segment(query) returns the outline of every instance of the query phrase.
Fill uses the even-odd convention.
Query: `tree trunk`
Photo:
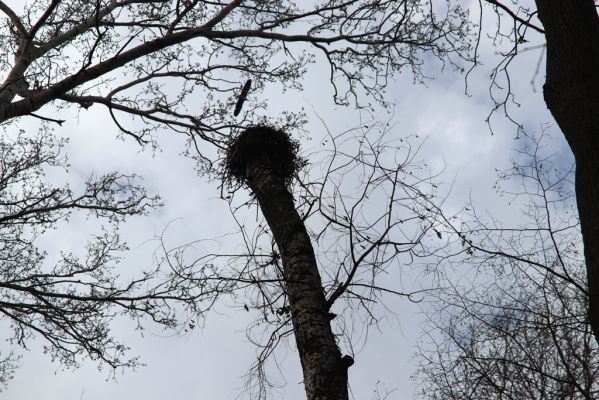
[[[295,337],[303,371],[305,388],[308,400],[348,400],[347,377],[347,369],[354,362],[350,356],[342,357],[331,329],[327,305],[312,246],[303,222],[296,211],[292,195],[288,190],[283,179],[276,174],[267,155],[260,154],[247,161],[247,183],[256,196],[262,211],[272,231],[281,255],[284,270],[285,288],[289,301]]]
[[[548,107],[564,134],[572,150],[576,160],[576,194],[583,238],[588,279],[589,303],[589,318],[595,337],[599,343],[599,20],[593,0],[558,1],[554,0],[536,0],[540,20],[544,26],[547,48],[546,82],[544,86],[544,97]]]

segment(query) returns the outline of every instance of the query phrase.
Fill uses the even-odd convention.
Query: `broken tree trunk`
[[[246,130],[231,144],[228,156],[228,168],[231,175],[246,183],[255,195],[264,216],[271,229],[280,253],[284,271],[284,289],[288,297],[294,333],[303,372],[305,389],[309,400],[348,400],[347,368],[353,364],[353,359],[349,356],[342,357],[330,325],[329,308],[325,296],[312,245],[304,224],[295,207],[293,197],[287,186],[298,166],[297,145],[291,141],[285,133],[266,127],[253,127]]]

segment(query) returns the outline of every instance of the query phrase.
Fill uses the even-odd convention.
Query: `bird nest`
[[[263,156],[267,157],[275,174],[284,179],[286,184],[290,184],[296,173],[306,164],[304,160],[298,156],[299,146],[298,142],[292,139],[286,132],[266,126],[254,126],[246,129],[230,141],[225,161],[225,180],[231,183],[247,183],[247,164],[252,159]]]

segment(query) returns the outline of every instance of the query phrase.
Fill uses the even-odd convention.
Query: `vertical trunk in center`
[[[331,329],[327,305],[313,249],[303,222],[296,210],[292,196],[286,187],[284,179],[274,169],[268,155],[261,153],[248,160],[246,172],[247,182],[257,199],[263,214],[273,233],[274,238],[280,251],[284,270],[285,288],[288,297],[295,337],[303,371],[305,388],[308,400],[348,400],[347,377],[347,369],[354,361],[348,356],[342,357]]]

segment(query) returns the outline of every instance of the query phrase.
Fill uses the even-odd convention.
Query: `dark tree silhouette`
[[[385,306],[389,296],[402,297],[409,301],[420,301],[425,290],[405,290],[397,280],[387,278],[408,269],[415,259],[428,253],[423,240],[429,235],[438,240],[433,227],[437,211],[433,204],[433,177],[415,160],[416,152],[407,137],[392,141],[385,138],[391,126],[373,122],[327,138],[320,144],[310,169],[298,154],[298,145],[283,130],[262,126],[248,128],[234,137],[224,160],[223,197],[227,197],[239,227],[241,250],[223,252],[213,251],[209,243],[200,241],[165,251],[162,261],[181,278],[228,299],[228,306],[238,308],[255,315],[255,322],[248,326],[248,337],[258,348],[257,360],[249,372],[246,395],[251,398],[265,398],[276,383],[268,366],[277,362],[276,351],[281,344],[297,347],[306,393],[310,399],[348,399],[348,369],[354,361],[355,331],[366,331],[390,310]],[[257,216],[253,206],[258,206],[267,223]]]
[[[422,398],[435,399],[593,399],[599,395],[599,353],[587,315],[588,295],[578,218],[574,196],[574,169],[557,165],[542,147],[547,138],[533,138],[523,150],[509,171],[501,173],[499,185],[514,207],[522,210],[516,225],[509,225],[480,216],[473,205],[458,219],[463,222],[457,227],[447,220],[445,235],[455,237],[456,241],[446,247],[435,271],[441,289],[425,310],[429,317],[418,358],[420,367],[416,377],[420,385]]]
[[[599,151],[599,117],[597,110],[599,103],[599,77],[596,72],[599,68],[599,18],[594,0],[587,0],[565,5],[561,7],[550,0],[538,0],[537,5],[540,19],[544,26],[547,43],[547,74],[544,89],[544,96],[548,107],[565,136],[576,158],[576,192],[582,232],[587,270],[589,297],[589,317],[599,344],[599,246],[595,245],[599,242],[599,174],[599,163],[597,155]]]
[[[267,103],[252,95],[238,121],[231,113],[243,82],[252,79],[252,91],[258,92],[271,84],[299,88],[310,63],[320,56],[327,64],[335,102],[366,107],[370,98],[385,104],[384,91],[390,75],[408,68],[417,80],[423,80],[421,64],[428,54],[457,67],[461,58],[471,61],[470,46],[472,24],[464,10],[450,1],[350,1],[328,0],[312,3],[292,3],[256,0],[208,1],[55,0],[49,1],[29,1],[26,9],[17,10],[0,0],[0,11],[7,17],[0,26],[4,57],[0,62],[3,79],[0,89],[0,122],[7,128],[25,116],[61,124],[64,117],[55,117],[56,111],[75,106],[82,112],[97,112],[99,105],[108,112],[119,131],[141,143],[156,143],[153,133],[162,127],[185,134],[198,158],[213,168],[210,144],[227,150],[231,132],[261,120]],[[531,30],[545,34],[547,42],[547,66],[546,101],[569,142],[577,161],[577,197],[585,248],[591,321],[599,338],[599,263],[597,209],[597,138],[593,136],[597,123],[598,20],[594,3],[590,0],[564,5],[546,0],[536,2],[538,10],[519,8],[513,11],[510,4],[488,0],[489,5],[513,21],[514,54]],[[366,283],[358,283],[361,268],[370,261],[373,272],[402,252],[414,252],[419,235],[393,239],[399,226],[412,219],[423,222],[419,234],[430,229],[429,216],[436,214],[419,188],[397,182],[404,165],[384,166],[379,158],[357,155],[352,159],[373,173],[365,179],[363,195],[349,209],[342,200],[324,206],[323,190],[305,184],[301,207],[306,206],[305,219],[317,212],[327,221],[318,239],[333,231],[347,234],[349,243],[337,269],[322,283],[328,307],[340,298],[359,302],[389,288],[377,287],[374,277]],[[213,301],[215,297],[246,285],[260,288],[260,311],[276,308],[285,317],[288,293],[275,286],[289,283],[281,276],[243,269],[236,275],[226,277],[209,266],[193,275],[183,263],[171,260],[167,251],[164,262],[172,269],[171,278],[203,293],[200,299]],[[377,220],[358,224],[360,206],[367,203],[372,187],[392,186],[387,212]],[[415,200],[406,219],[395,216],[397,187],[407,189],[400,201]],[[63,205],[51,211],[85,208],[76,199],[47,197],[41,199]],[[291,113],[283,116],[277,126],[287,129],[301,125],[302,117]],[[258,265],[278,266],[276,253],[248,257]],[[118,174],[100,186],[102,190],[116,184]],[[177,284],[156,291],[168,297]],[[283,330],[274,335],[273,343],[290,332]],[[350,164],[328,171],[324,182],[331,183],[328,175]],[[118,215],[119,208],[109,207],[105,212]],[[533,20],[538,11],[542,27]],[[262,291],[271,284],[278,290]],[[185,298],[195,297],[182,288]],[[93,205],[92,213],[103,209]]]
[[[55,0],[49,2],[38,0],[27,3],[26,9],[19,10],[0,0],[0,10],[6,18],[0,24],[3,58],[0,65],[4,80],[0,86],[0,123],[22,116],[31,116],[61,122],[49,116],[53,105],[59,107],[77,106],[87,110],[96,104],[105,108],[123,134],[132,136],[141,143],[153,141],[152,132],[162,127],[185,133],[192,142],[203,139],[222,146],[227,142],[230,126],[242,126],[246,119],[258,118],[257,110],[265,108],[265,102],[252,102],[241,121],[235,121],[230,112],[238,96],[232,96],[249,77],[254,81],[253,90],[260,91],[269,83],[278,83],[283,87],[301,87],[301,78],[317,56],[328,62],[335,101],[341,104],[352,102],[367,103],[362,95],[368,94],[382,102],[388,74],[405,68],[412,71],[416,79],[422,79],[421,58],[426,52],[451,63],[454,58],[466,56],[468,25],[461,8],[444,8],[438,16],[428,11],[426,1],[348,1],[330,0],[311,3],[296,3],[256,0],[207,1]],[[144,127],[128,123],[129,116]],[[201,145],[197,148],[204,153],[208,150]]]
[[[499,16],[499,20],[508,19],[514,28],[507,36],[512,39],[514,45],[499,69],[506,73],[510,62],[527,42],[531,32],[544,34],[546,45],[546,78],[543,91],[546,104],[562,131],[576,159],[576,194],[583,240],[589,292],[589,317],[599,343],[599,247],[595,245],[599,240],[599,210],[597,200],[599,193],[599,176],[596,172],[599,168],[596,155],[599,150],[599,140],[597,136],[599,117],[596,111],[599,104],[599,77],[596,72],[599,68],[599,18],[595,0],[585,0],[563,4],[548,0],[543,0],[522,4],[492,0],[485,0]],[[497,107],[503,106],[511,94],[509,88],[503,101],[497,102]]]
[[[17,128],[24,117],[61,125],[69,117],[68,109],[75,108],[82,114],[106,112],[114,122],[116,130],[142,144],[158,145],[154,132],[164,128],[187,135],[193,153],[212,168],[214,147],[226,148],[232,129],[264,118],[260,114],[267,106],[255,96],[242,103],[246,93],[236,96],[243,83],[252,79],[252,91],[259,92],[272,83],[285,88],[301,88],[302,79],[310,64],[320,56],[329,67],[334,99],[339,104],[367,105],[366,94],[383,103],[388,72],[409,69],[418,81],[424,77],[419,67],[426,52],[449,64],[468,54],[468,24],[461,9],[448,7],[440,18],[428,10],[426,1],[325,1],[313,3],[252,0],[211,1],[35,0],[23,4],[0,1],[0,47],[4,56],[0,61],[0,122],[6,130]],[[216,272],[208,267],[192,276],[163,260],[164,271],[153,271],[121,287],[107,268],[114,263],[111,254],[122,248],[114,236],[106,234],[89,247],[90,257],[82,261],[67,257],[58,267],[42,265],[42,256],[29,248],[22,250],[30,256],[8,257],[8,260],[25,259],[18,269],[6,269],[5,315],[15,320],[16,341],[24,345],[31,331],[44,337],[61,360],[71,364],[77,354],[86,353],[116,366],[129,363],[120,359],[124,346],[113,344],[105,325],[115,312],[107,311],[110,305],[139,319],[143,314],[167,326],[175,325],[168,300],[180,300],[191,307],[199,307],[201,299],[210,302],[230,289],[232,280],[204,288]],[[2,235],[13,244],[34,243],[19,226],[49,227],[72,211],[82,209],[110,219],[139,214],[155,204],[138,185],[131,183],[128,177],[113,174],[90,181],[85,192],[77,196],[65,188],[24,191],[27,196],[7,201]],[[298,126],[302,119],[291,113],[282,116],[280,127]],[[231,112],[238,97],[245,110],[237,121]],[[109,358],[105,350],[112,348],[117,356]],[[119,196],[129,192],[128,203]],[[158,275],[167,280],[153,282]],[[197,304],[185,302],[198,298]],[[14,174],[25,173],[28,167]]]
[[[327,64],[334,99],[338,104],[367,106],[371,98],[385,104],[384,91],[389,73],[406,69],[412,72],[416,80],[422,80],[421,62],[428,54],[449,65],[467,56],[469,24],[463,11],[447,2],[433,12],[428,1],[349,1],[327,0],[314,3],[253,0],[209,1],[189,0],[151,1],[111,0],[32,0],[23,7],[0,1],[0,47],[4,56],[0,61],[0,125],[11,130],[27,117],[61,125],[70,115],[67,110],[75,107],[80,114],[106,112],[114,122],[116,130],[142,144],[158,145],[154,132],[166,128],[186,135],[193,152],[207,169],[213,167],[215,147],[226,150],[232,131],[262,120],[267,103],[254,96],[244,101],[249,87],[238,92],[244,82],[252,81],[252,92],[258,93],[268,85],[299,89],[309,65],[319,58]],[[17,332],[33,331],[45,337],[66,363],[82,352],[116,365],[123,364],[108,358],[103,349],[113,348],[120,357],[123,347],[112,344],[105,325],[113,314],[105,309],[111,305],[140,319],[143,314],[169,327],[175,324],[168,300],[180,300],[190,307],[211,306],[214,299],[245,284],[254,285],[256,276],[243,273],[232,280],[209,266],[190,274],[185,266],[171,260],[169,251],[159,268],[120,288],[103,266],[109,265],[111,251],[121,249],[107,235],[90,248],[90,265],[70,258],[50,272],[37,270],[36,263],[22,263],[21,278],[6,277],[13,290],[34,300],[24,312],[31,321],[14,312],[6,315],[16,320]],[[117,174],[89,182],[88,191],[78,197],[65,189],[19,198],[24,210],[6,212],[28,225],[35,217],[50,227],[55,218],[65,218],[69,210],[82,209],[111,218],[140,213],[155,203],[144,201],[142,187],[121,181],[128,179]],[[346,256],[352,259],[339,267],[334,291],[327,300],[328,307],[343,296],[375,296],[381,288],[356,281],[360,267],[381,256],[376,250],[386,246],[396,253],[410,250],[411,239],[399,244],[381,239],[388,235],[384,230],[368,237],[352,237]],[[365,185],[370,188],[385,184],[400,185],[395,179],[404,165],[396,165]],[[345,222],[333,207],[326,214],[330,220],[327,229],[348,230],[357,216],[350,214]],[[55,311],[79,307],[71,320],[59,320],[39,304],[49,301]],[[300,125],[303,117],[290,113],[281,116],[278,127],[288,128]],[[132,206],[118,197],[130,189]],[[238,98],[239,121],[231,112]],[[22,287],[11,280],[35,281]],[[276,304],[278,300],[265,296],[265,304]],[[390,218],[388,231],[399,223]],[[36,312],[46,312],[46,318],[36,318]],[[367,249],[359,256],[357,244]],[[22,344],[28,334],[17,334]],[[91,281],[78,278],[89,273]],[[306,195],[317,205],[312,192]],[[284,298],[292,293],[278,292]],[[165,279],[154,283],[157,275]],[[9,301],[9,293],[0,300]]]
[[[26,348],[33,339],[41,339],[48,353],[67,367],[76,366],[85,356],[113,369],[138,365],[137,359],[128,354],[128,347],[112,336],[109,323],[119,315],[131,318],[142,328],[142,322],[149,320],[166,328],[179,328],[173,302],[184,304],[192,316],[200,312],[195,301],[196,287],[171,275],[168,271],[148,270],[129,280],[122,279],[115,271],[127,246],[120,238],[117,229],[118,225],[129,217],[146,214],[161,203],[159,197],[148,195],[140,184],[140,177],[112,172],[102,176],[91,176],[80,190],[73,190],[67,185],[59,186],[47,184],[43,175],[53,170],[67,168],[66,157],[61,153],[63,145],[47,129],[34,138],[22,132],[15,136],[3,135],[0,139],[0,276],[0,316],[9,321],[11,329],[4,332],[13,346]],[[73,217],[76,212],[85,213],[105,225],[88,241],[83,255],[57,251],[49,256],[37,246],[46,233]],[[0,362],[0,385],[6,385],[18,363],[16,353],[11,353]]]
[[[329,307],[322,284],[310,238],[302,220],[295,207],[293,197],[287,187],[302,163],[298,160],[297,147],[284,132],[263,126],[247,128],[237,137],[228,150],[227,161],[228,172],[231,176],[247,184],[255,195],[280,251],[283,271],[283,289],[287,295],[292,324],[304,376],[304,383],[308,399],[348,399],[347,369],[353,364],[353,358],[347,355],[342,357],[330,326]]]

